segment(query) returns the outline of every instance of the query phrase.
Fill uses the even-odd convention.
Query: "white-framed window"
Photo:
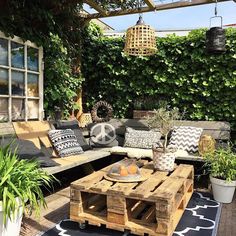
[[[29,120],[42,120],[44,115],[43,106],[43,62],[42,64],[43,56],[43,48],[29,41],[24,41],[18,37],[8,38],[0,31],[0,122],[22,120],[26,121]]]

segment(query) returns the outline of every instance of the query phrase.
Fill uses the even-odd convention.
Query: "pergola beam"
[[[155,5],[155,7],[151,9],[150,7],[143,7],[139,9],[135,9],[117,10],[111,11],[106,13],[106,15],[102,15],[101,13],[88,14],[87,17],[89,19],[99,18],[108,17],[125,15],[132,14],[149,12],[154,11],[159,11],[163,10],[174,9],[183,7],[187,7],[201,5],[214,3],[216,1],[212,0],[193,0],[189,2],[176,2],[165,4],[161,4]],[[218,2],[223,2],[228,1],[230,0],[218,0]]]
[[[147,5],[150,9],[155,9],[155,4],[153,0],[144,0]]]
[[[94,14],[99,14],[103,16],[104,18],[107,14],[107,11],[100,6],[92,0],[85,0],[82,2],[86,3],[100,13],[96,13]]]

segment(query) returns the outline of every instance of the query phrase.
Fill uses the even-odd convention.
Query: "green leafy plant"
[[[40,186],[51,187],[52,181],[56,179],[47,173],[39,167],[39,163],[34,160],[18,160],[16,152],[11,152],[10,144],[4,147],[0,147],[0,204],[2,205],[3,213],[3,220],[5,225],[8,218],[14,218],[20,210],[24,210],[26,207],[30,210],[34,210],[37,216],[40,212],[40,207],[46,207],[46,203]]]
[[[169,132],[171,131],[174,125],[174,121],[180,119],[180,117],[181,117],[178,109],[176,108],[171,109],[169,110],[166,108],[159,108],[158,110],[154,110],[154,111],[153,115],[148,117],[147,122],[150,127],[154,129],[156,129],[161,132],[162,136],[163,134],[165,138],[164,145],[164,152],[166,151],[167,145],[167,141]]]
[[[132,117],[132,111],[134,107],[141,109],[146,105],[134,102],[145,97],[164,100],[172,107],[178,107],[181,113],[186,110],[185,118],[189,120],[222,120],[230,122],[236,126],[235,118],[236,114],[235,91],[236,85],[236,29],[230,28],[226,30],[226,53],[219,55],[210,55],[205,52],[205,37],[206,29],[201,29],[190,32],[188,36],[178,36],[174,35],[163,38],[157,37],[157,54],[149,57],[130,57],[123,54],[124,44],[124,38],[108,38],[98,34],[94,27],[89,27],[89,34],[83,36],[82,58],[81,62],[82,66],[81,70],[85,79],[83,86],[83,91],[89,111],[98,98],[106,101],[113,105],[115,117]]]
[[[9,0],[0,2],[0,13],[1,17],[0,26],[0,31],[4,32],[7,36],[18,36],[25,40],[29,40],[43,47],[44,59],[44,106],[45,112],[49,117],[53,117],[54,113],[54,106],[60,106],[63,113],[64,118],[68,117],[70,111],[74,109],[74,102],[73,98],[77,95],[76,92],[81,86],[83,79],[79,69],[80,63],[80,49],[81,33],[85,19],[79,17],[78,13],[82,7],[83,2],[72,2],[62,3],[62,1],[46,1],[36,0],[32,1],[28,0],[23,1]]]
[[[236,153],[233,153],[230,146],[226,148],[220,148],[212,152],[207,153],[204,155],[206,171],[213,177],[228,181],[228,182],[235,181],[236,179]]]

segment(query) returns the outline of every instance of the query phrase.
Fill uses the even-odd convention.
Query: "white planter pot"
[[[228,182],[227,182],[224,180],[218,179],[211,176],[210,175],[210,179],[212,186],[213,196],[216,201],[223,203],[231,203],[233,199],[234,194],[236,186],[236,181]]]
[[[155,170],[164,171],[172,171],[174,170],[175,154],[176,153],[170,152],[164,153],[153,149],[153,162],[154,168]]]
[[[21,206],[20,209],[16,215],[15,214],[15,218],[14,219],[12,215],[12,219],[11,221],[8,217],[7,220],[6,225],[3,224],[3,216],[2,203],[0,200],[0,236],[18,236],[20,233],[21,223],[22,221],[23,211]]]

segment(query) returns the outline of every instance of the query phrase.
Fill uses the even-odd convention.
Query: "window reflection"
[[[4,98],[0,98],[0,122],[3,122],[8,121],[8,99]]]
[[[18,43],[12,42],[11,43],[11,62],[13,67],[20,68],[24,68],[24,45]]]
[[[3,95],[8,95],[8,70],[4,69],[0,69],[0,94]]]
[[[0,39],[0,65],[8,65],[8,41],[4,39]]]
[[[31,47],[27,47],[27,62],[28,70],[37,71],[38,71],[38,49],[33,48]]]
[[[12,72],[12,95],[24,96],[24,74],[23,72],[13,71]]]
[[[25,114],[25,110],[24,101],[23,99],[12,99],[12,119],[15,120],[20,120],[24,119],[25,115],[23,114]]]
[[[28,84],[27,91],[27,95],[30,97],[38,97],[39,95],[38,80],[38,75],[33,74],[29,73],[28,74],[27,82]]]
[[[39,101],[37,100],[30,100],[27,102],[28,114],[28,119],[38,119],[39,115]]]

